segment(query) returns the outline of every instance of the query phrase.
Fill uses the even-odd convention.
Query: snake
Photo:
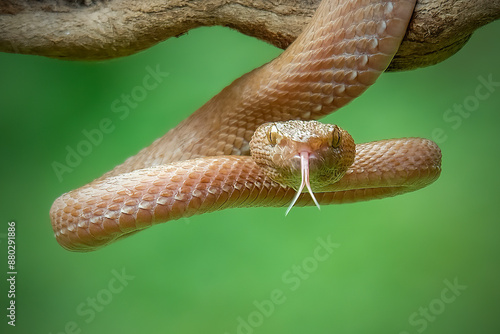
[[[414,191],[433,183],[441,173],[441,151],[435,143],[423,138],[388,139],[356,144],[348,132],[336,125],[319,123],[318,119],[339,109],[363,93],[389,65],[405,34],[417,0],[322,0],[310,22],[294,42],[275,59],[238,78],[166,134],[124,162],[88,184],[64,194],[55,200],[49,212],[56,241],[67,250],[85,252],[95,250],[157,224],[229,208],[254,207],[283,207],[302,206],[340,204],[384,198]]]

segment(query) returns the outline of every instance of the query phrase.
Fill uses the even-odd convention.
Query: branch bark
[[[145,1],[117,0],[94,1],[90,0],[43,0],[39,1],[19,0],[5,0],[0,2],[0,51],[43,56],[72,60],[100,60],[126,56],[148,48],[170,37],[179,36],[196,27],[218,25],[231,27],[245,34],[259,38],[281,48],[286,48],[298,35],[309,21],[321,0],[153,0]],[[432,65],[444,60],[455,53],[465,44],[476,29],[500,17],[500,0],[418,0],[406,37],[388,70],[405,70]]]

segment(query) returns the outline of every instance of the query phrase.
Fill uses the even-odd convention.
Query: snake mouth
[[[314,202],[316,206],[320,209],[320,206],[315,197],[310,185],[309,161],[310,153],[306,151],[300,151],[301,175],[301,182],[299,188],[296,193],[294,197],[285,214],[286,217],[298,199],[304,188],[306,187]]]

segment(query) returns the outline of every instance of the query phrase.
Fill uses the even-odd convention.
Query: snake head
[[[313,193],[339,180],[353,163],[355,155],[355,145],[353,139],[347,132],[336,125],[326,124],[315,121],[308,121],[290,120],[292,121],[266,123],[257,128],[250,142],[250,151],[254,160],[272,180],[280,184],[298,190],[296,195],[286,213],[288,213],[304,189],[308,190],[315,203],[319,207]]]

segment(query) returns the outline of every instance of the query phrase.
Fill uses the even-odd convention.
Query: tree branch
[[[196,27],[218,25],[231,27],[245,34],[259,38],[281,48],[286,48],[298,35],[309,21],[316,8],[321,0],[174,0],[167,1],[153,0],[146,1],[114,0],[95,1],[87,0],[43,0],[39,1],[19,0],[5,0],[0,2],[0,51],[36,55],[73,60],[100,60],[126,56],[148,48],[170,37],[179,36]],[[474,30],[500,17],[500,0],[419,0],[405,38],[398,52],[390,66],[390,70],[406,70],[436,64],[454,54],[467,42]]]

